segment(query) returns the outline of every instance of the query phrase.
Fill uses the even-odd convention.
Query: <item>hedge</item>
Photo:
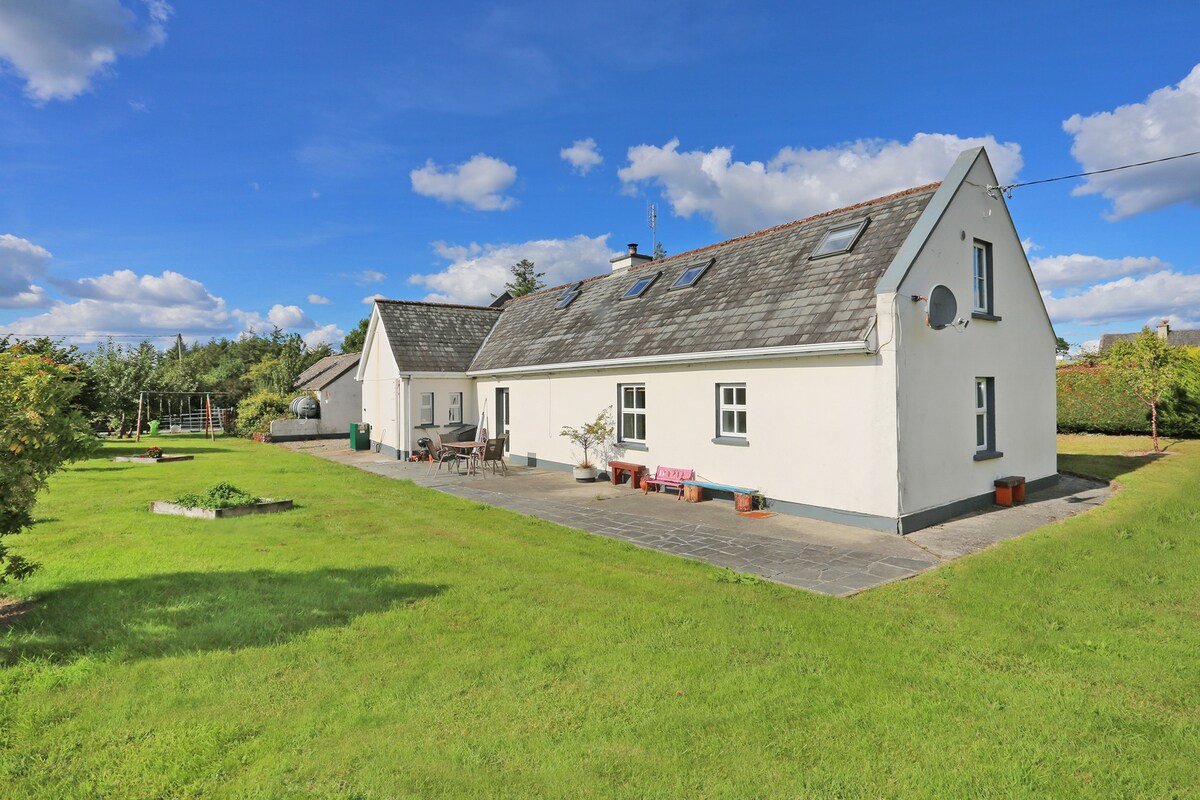
[[[1068,365],[1057,368],[1057,412],[1058,430],[1065,433],[1084,432],[1115,434],[1150,434],[1149,410],[1124,383],[1109,374],[1104,366]]]

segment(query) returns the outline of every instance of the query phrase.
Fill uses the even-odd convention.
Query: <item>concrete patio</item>
[[[676,500],[674,494],[650,495],[606,482],[577,483],[565,472],[510,466],[509,475],[465,475],[419,463],[399,461],[372,451],[350,451],[345,440],[318,440],[284,443],[279,446],[492,505],[642,546],[756,575],[769,580],[822,593],[843,596],[914,575],[1102,504],[1113,493],[1109,485],[1064,474],[1056,487],[1031,494],[1024,505],[972,514],[903,537],[783,514],[757,519],[738,515],[728,501],[689,503]]]

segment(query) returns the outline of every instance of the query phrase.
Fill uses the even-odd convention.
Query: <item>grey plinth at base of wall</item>
[[[118,462],[123,462],[143,464],[169,463],[194,460],[194,455],[165,455],[158,458],[154,458],[142,456],[126,457],[114,457],[111,461]]]
[[[288,510],[293,507],[293,500],[272,500],[268,499],[253,505],[216,509],[191,508],[164,501],[150,501],[149,510],[155,514],[177,515],[195,518],[208,519],[223,518],[272,513]]]

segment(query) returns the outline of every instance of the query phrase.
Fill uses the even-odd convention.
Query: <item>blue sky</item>
[[[0,330],[34,334],[184,336],[201,339],[278,326],[333,343],[369,311],[370,296],[481,302],[503,287],[507,265],[528,256],[556,283],[601,272],[627,241],[651,249],[645,204],[659,206],[659,237],[671,253],[941,178],[959,150],[984,143],[1006,180],[1034,180],[1200,150],[1200,8],[1195,3],[1117,4],[925,4],[919,14],[892,3],[825,4],[815,9],[747,3],[486,4],[165,2],[161,0],[5,0],[0,3]],[[1200,326],[1200,156],[1156,167],[1017,189],[1009,203],[1059,333],[1077,344],[1166,317],[1178,327]]]

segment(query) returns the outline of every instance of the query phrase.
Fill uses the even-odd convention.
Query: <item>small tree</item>
[[[369,317],[360,320],[356,326],[345,335],[340,347],[340,352],[344,354],[348,353],[361,352],[365,344],[365,340],[369,323]]]
[[[656,241],[653,248],[652,257],[655,260],[660,260],[667,257],[668,254],[661,241]]]
[[[32,525],[32,514],[37,492],[45,486],[48,477],[67,463],[86,457],[98,446],[82,413],[72,405],[81,387],[77,368],[60,364],[47,357],[10,352],[0,352],[0,417],[5,421],[0,428],[0,584],[25,577],[36,569],[37,565],[7,551],[3,539]]]
[[[546,286],[545,282],[540,280],[546,273],[535,271],[535,264],[527,259],[523,259],[517,263],[511,266],[510,270],[513,276],[513,280],[505,284],[505,288],[511,297],[516,298],[538,290]]]
[[[582,468],[588,468],[593,466],[590,461],[590,454],[593,449],[601,449],[608,445],[615,433],[615,427],[610,407],[602,410],[593,421],[579,427],[563,426],[559,435],[567,438],[583,452],[583,460],[577,465]]]
[[[1056,355],[1063,357],[1067,356],[1072,345],[1059,335],[1056,339]]]
[[[1121,380],[1126,383],[1142,403],[1149,407],[1152,439],[1155,453],[1160,450],[1158,439],[1158,407],[1179,382],[1187,357],[1183,350],[1170,345],[1147,327],[1133,340],[1120,340],[1114,343],[1103,356],[1103,363]]]

